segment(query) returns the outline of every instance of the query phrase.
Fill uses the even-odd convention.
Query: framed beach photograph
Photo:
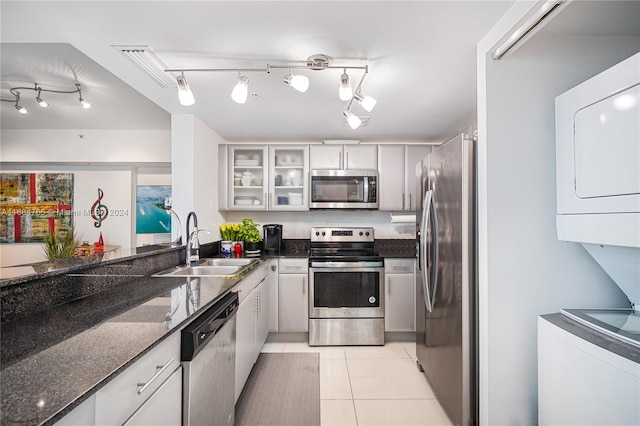
[[[154,234],[171,233],[171,216],[164,206],[165,197],[171,197],[171,185],[138,185],[136,188],[136,234]]]

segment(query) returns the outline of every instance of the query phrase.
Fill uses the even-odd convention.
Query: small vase
[[[222,241],[221,242],[221,253],[227,255],[233,254],[232,253],[233,249],[233,245],[232,241],[224,240]]]

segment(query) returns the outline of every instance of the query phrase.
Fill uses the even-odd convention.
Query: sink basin
[[[232,258],[217,258],[213,259],[202,259],[199,263],[199,265],[204,266],[245,266],[250,264],[254,262],[254,259]]]
[[[175,267],[152,275],[154,277],[232,277],[239,274],[253,265],[259,262],[255,259],[228,259],[202,259],[199,264],[194,266],[188,266],[184,265]]]

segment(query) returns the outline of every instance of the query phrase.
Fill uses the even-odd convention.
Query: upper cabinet
[[[377,146],[378,150],[379,190],[379,210],[412,211],[416,210],[416,174],[415,170],[416,164],[432,152],[432,146],[424,144],[407,145],[395,144],[382,144]]]
[[[310,169],[357,169],[376,170],[378,166],[378,154],[376,145],[310,145]]]
[[[309,145],[294,146],[290,145],[270,145],[269,150],[269,210],[292,210],[297,211],[308,210],[309,164]]]
[[[224,210],[248,211],[261,210],[278,210],[301,211],[308,210],[309,150],[309,145],[220,145],[219,150],[219,209]]]
[[[230,210],[266,210],[268,206],[268,149],[266,145],[228,145],[228,168],[229,172],[228,181],[228,206]]]

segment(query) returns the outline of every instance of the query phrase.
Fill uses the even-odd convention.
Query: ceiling
[[[23,93],[23,103],[31,112],[20,116],[10,102],[0,102],[2,127],[17,129],[170,129],[170,114],[194,114],[227,141],[315,141],[337,139],[412,141],[443,141],[470,124],[476,108],[476,45],[513,2],[509,1],[476,1],[161,1],[155,2],[77,1],[1,1],[2,98],[7,99],[9,86],[38,84],[59,90],[72,89],[77,81],[82,85],[83,97],[92,103],[91,110],[80,109],[76,95],[47,94],[50,107],[41,111],[30,93]],[[149,45],[170,68],[264,68],[268,64],[305,64],[308,56],[322,53],[331,57],[331,65],[370,67],[361,90],[379,101],[370,114],[355,103],[351,111],[362,117],[371,116],[367,125],[352,131],[341,115],[347,103],[339,100],[337,90],[342,69],[311,70],[299,71],[310,77],[310,89],[302,95],[282,83],[287,69],[274,69],[269,73],[249,73],[249,91],[257,94],[241,106],[229,98],[238,73],[186,73],[197,103],[189,107],[180,106],[175,89],[162,88],[111,46],[116,45]],[[362,70],[349,71],[353,86],[362,77]],[[585,21],[575,20],[576,29]],[[556,31],[564,31],[566,27],[556,26]]]

